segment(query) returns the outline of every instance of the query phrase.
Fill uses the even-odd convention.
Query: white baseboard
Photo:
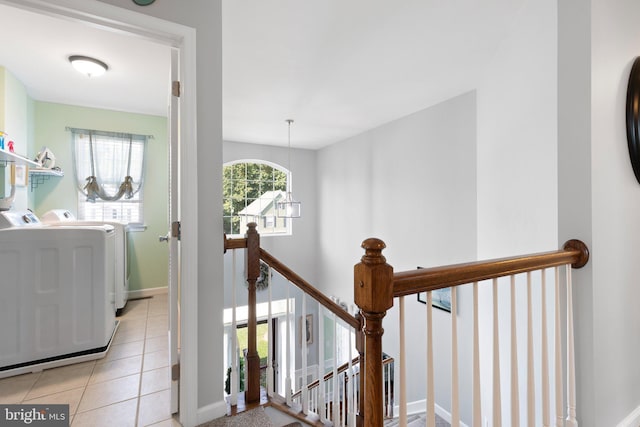
[[[226,415],[227,409],[227,405],[225,401],[221,399],[221,401],[213,403],[203,407],[198,408],[196,416],[196,425],[199,425],[208,422]]]
[[[151,297],[155,295],[167,294],[169,288],[165,286],[163,287],[150,288],[142,289],[138,290],[128,291],[127,295],[129,300],[144,298]]]
[[[426,412],[426,399],[407,403],[407,415],[411,415]],[[449,423],[451,423],[451,414],[443,408],[437,404],[435,404],[435,413]],[[399,406],[394,406],[394,416],[397,417],[399,413]],[[468,427],[467,425],[460,421],[460,427]]]
[[[616,427],[635,427],[639,425],[640,425],[640,406],[639,406],[624,419],[620,422],[618,423]]]

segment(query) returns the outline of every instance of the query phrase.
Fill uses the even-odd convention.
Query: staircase
[[[500,427],[505,416],[505,425],[550,425],[551,420],[566,420],[567,427],[576,425],[571,269],[584,267],[590,257],[587,247],[580,241],[572,240],[556,251],[441,267],[414,270],[396,273],[381,254],[386,245],[378,239],[367,239],[362,243],[365,253],[354,269],[354,296],[358,311],[355,316],[323,294],[261,247],[255,223],[250,223],[245,239],[224,239],[225,252],[232,253],[233,300],[227,336],[230,374],[230,406],[238,406],[240,353],[235,332],[239,322],[247,321],[248,339],[244,368],[245,398],[248,403],[259,404],[261,386],[269,405],[307,425],[328,426],[446,426],[483,425],[485,418],[493,426]],[[449,420],[436,415],[432,292],[451,287],[451,347],[445,349],[451,356]],[[460,361],[457,293],[472,298],[472,311],[460,319],[471,319],[472,342],[467,345],[471,367],[471,401],[460,393]],[[426,396],[419,400],[426,401],[423,414],[408,416],[406,354],[417,347],[424,353]],[[405,297],[422,293],[426,296],[424,334],[409,345],[405,337]],[[383,321],[388,309],[398,305],[400,350],[397,359],[384,358],[382,349]],[[480,382],[480,328],[493,337],[490,342],[493,369],[482,376],[491,379],[489,405],[483,407],[482,391],[488,388]],[[258,353],[256,327],[259,321],[268,325],[266,355]],[[237,300],[237,283],[246,283],[246,316]],[[501,391],[501,375],[507,375],[511,390]],[[501,335],[499,324],[510,323],[510,335]],[[526,411],[520,414],[521,402],[519,392],[522,382],[527,395],[521,397]],[[478,300],[481,293],[493,303],[481,307]],[[464,424],[461,419],[461,407],[471,414]],[[524,362],[517,357],[524,346],[527,356]],[[395,396],[398,396],[398,415],[394,418]],[[508,373],[500,370],[504,363],[509,367]],[[267,287],[258,293],[258,282]],[[261,364],[266,371],[261,380]],[[542,366],[541,372],[536,372],[535,366]],[[525,329],[526,339],[519,337]],[[566,365],[566,382],[562,372]],[[239,251],[244,259],[237,261]],[[499,309],[507,300],[507,308]],[[560,340],[565,336],[566,346]]]

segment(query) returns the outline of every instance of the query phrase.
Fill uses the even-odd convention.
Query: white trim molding
[[[136,290],[131,290],[127,292],[128,300],[138,299],[151,297],[157,295],[168,294],[168,287],[164,286],[162,287],[148,288]]]
[[[226,415],[227,409],[227,403],[223,400],[218,402],[214,403],[198,408],[196,418],[196,425],[199,425],[221,417]]]
[[[640,425],[640,406],[639,406],[620,422],[618,423],[616,427],[635,427],[639,425]]]

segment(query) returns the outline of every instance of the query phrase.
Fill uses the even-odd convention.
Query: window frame
[[[286,188],[285,192],[291,192],[292,184],[292,173],[288,169],[281,165],[267,160],[246,158],[224,162],[223,165],[223,177],[222,175],[223,187],[225,184],[225,179],[224,174],[225,168],[239,164],[256,164],[265,165],[284,173],[286,178]],[[266,236],[270,237],[283,236],[291,236],[293,233],[293,229],[292,225],[293,221],[289,218],[282,218],[287,231],[277,232],[267,232],[263,226],[266,222],[266,216],[261,216],[258,221],[254,221],[258,224],[258,230],[260,233],[261,237]],[[230,233],[226,235],[233,238],[243,237],[247,231],[241,229],[239,234]],[[234,215],[229,216],[225,215],[223,210],[223,222],[225,217],[233,218]],[[225,202],[224,189],[223,191],[223,203]],[[245,201],[247,200],[245,195]]]
[[[141,152],[142,157],[141,170],[141,186],[131,199],[120,198],[122,199],[112,201],[99,199],[94,202],[87,201],[85,196],[80,188],[76,188],[77,192],[76,209],[78,219],[83,220],[106,222],[116,222],[128,225],[134,228],[144,228],[145,221],[144,196],[144,176],[146,173],[146,168],[149,140],[153,136],[136,134],[131,134],[133,137],[133,143],[142,147]],[[79,179],[77,170],[78,168],[77,148],[79,135],[91,133],[113,139],[122,139],[117,143],[128,144],[128,141],[123,137],[129,135],[128,133],[109,131],[68,128],[71,132],[73,156],[73,163],[75,179]],[[105,216],[106,210],[110,204],[120,205],[117,210],[121,212],[127,209],[126,205],[136,205],[137,215],[137,221],[126,221],[124,216],[120,215],[116,218]],[[100,208],[95,210],[102,212],[101,217],[97,216],[87,217],[87,212],[100,205]],[[98,142],[94,140],[94,145]],[[78,186],[81,184],[77,182]]]

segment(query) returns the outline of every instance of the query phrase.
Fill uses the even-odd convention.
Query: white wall
[[[200,195],[197,206],[184,207],[188,209],[197,209],[198,219],[198,324],[204,326],[198,329],[198,408],[208,407],[224,411],[223,391],[224,373],[223,368],[223,350],[220,344],[223,339],[223,329],[220,321],[222,317],[223,243],[220,234],[222,227],[222,189],[221,183],[222,165],[222,85],[221,52],[222,46],[221,25],[221,1],[192,0],[188,2],[158,1],[146,7],[140,7],[129,0],[100,0],[100,1],[196,29],[197,81],[197,94],[183,93],[183,96],[197,96],[197,147],[198,161],[197,170]]]
[[[576,354],[576,373],[578,420],[584,426],[599,426],[594,417],[602,408],[595,403],[593,316],[593,266],[596,261],[593,243],[592,199],[591,95],[591,3],[580,0],[558,1],[558,114],[559,118],[558,135],[558,245],[571,238],[579,238],[587,244],[591,251],[591,260],[584,268],[573,272],[573,280],[576,285],[573,292]]]
[[[476,94],[470,92],[318,151],[319,240],[321,269],[317,272],[322,290],[328,295],[334,295],[349,303],[353,303],[353,267],[364,253],[358,244],[369,237],[380,237],[387,245],[384,255],[396,271],[467,261],[475,259],[476,243]],[[450,336],[449,332],[450,314],[437,311],[434,316],[436,342],[440,346],[436,356],[436,364],[439,377],[437,393],[443,397],[442,406],[447,406],[450,380]],[[424,350],[409,351],[407,362],[413,368],[407,385],[409,402],[425,398]],[[410,339],[424,341],[424,306],[413,297],[406,300],[409,319],[407,335]],[[398,358],[397,325],[397,312],[392,308],[385,318],[384,352]],[[463,306],[459,313],[462,330],[470,314],[468,293],[459,295]],[[468,398],[470,391],[470,384],[462,383],[461,388]]]
[[[292,175],[292,191],[294,198],[302,203],[302,217],[298,219],[293,219],[293,231],[291,236],[261,236],[261,245],[274,256],[289,266],[311,284],[315,284],[317,280],[316,273],[317,264],[316,260],[317,250],[317,229],[318,216],[316,188],[316,152],[311,150],[291,149],[290,167]],[[223,159],[225,163],[237,160],[262,160],[272,162],[287,168],[288,158],[288,149],[280,147],[225,141],[223,145]]]
[[[512,25],[512,31],[502,44],[479,80],[477,89],[478,109],[478,172],[477,176],[478,214],[478,259],[487,259],[557,249],[557,5],[555,0],[529,0],[524,3]],[[492,352],[491,285],[480,284],[479,305],[488,309],[480,313],[480,342],[483,416],[492,426]],[[500,351],[509,353],[509,295],[507,282],[499,287],[500,325]],[[520,397],[526,403],[526,316],[519,316],[517,321],[519,338]],[[510,367],[509,358],[503,356],[501,360],[502,412],[502,420],[509,420],[509,373]],[[524,287],[520,282],[516,297],[520,306],[526,306]],[[520,405],[521,421],[526,419],[526,406]]]
[[[640,312],[637,308],[640,292],[637,282],[640,272],[637,256],[640,246],[640,225],[637,219],[640,208],[640,186],[633,175],[628,153],[625,126],[626,91],[631,65],[640,52],[640,28],[637,24],[640,8],[637,2],[621,0],[592,0],[588,6],[579,1],[559,9],[565,13],[559,27],[565,29],[564,52],[573,52],[574,63],[567,62],[560,69],[561,84],[574,90],[560,98],[561,112],[571,118],[575,131],[566,130],[560,141],[561,157],[560,170],[567,175],[564,194],[569,199],[560,209],[561,225],[560,236],[565,237],[569,230],[584,235],[591,247],[591,267],[580,273],[580,279],[574,292],[577,307],[578,415],[582,426],[615,425],[640,406],[640,366],[637,362],[640,345],[637,327],[640,323]]]

